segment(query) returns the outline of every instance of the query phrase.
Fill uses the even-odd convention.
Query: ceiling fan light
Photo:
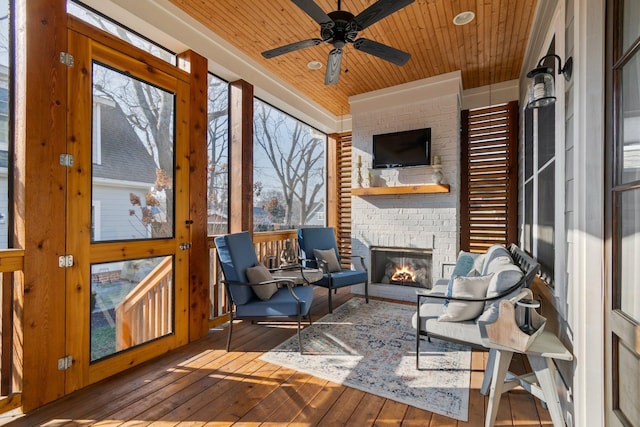
[[[475,13],[472,11],[465,11],[460,13],[453,18],[453,23],[458,26],[465,25],[471,22],[475,17]]]
[[[312,70],[317,70],[322,68],[322,63],[314,60],[315,61],[312,61],[308,62],[307,67]]]

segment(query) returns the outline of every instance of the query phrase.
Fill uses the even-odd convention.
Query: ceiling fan
[[[352,43],[354,48],[400,66],[404,65],[410,59],[410,54],[400,50],[366,38],[360,38],[356,39],[358,32],[381,20],[391,14],[414,2],[414,0],[379,0],[355,16],[350,12],[341,10],[341,1],[338,0],[338,10],[326,13],[312,0],[291,0],[320,25],[320,37],[296,42],[262,52],[263,57],[268,59],[304,48],[318,45],[324,42],[330,43],[334,48],[329,52],[325,76],[325,86],[337,83],[339,77],[343,51],[346,44]]]

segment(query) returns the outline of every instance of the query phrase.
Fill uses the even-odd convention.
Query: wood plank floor
[[[225,352],[227,330],[223,327],[213,330],[207,337],[119,375],[86,388],[28,414],[0,417],[0,425],[21,426],[82,426],[87,425],[110,426],[258,426],[279,426],[283,425],[314,426],[483,426],[487,400],[479,391],[488,353],[477,351],[472,352],[472,371],[468,422],[461,422],[298,372],[261,361],[261,355],[295,333],[295,324],[253,324],[244,321],[235,323],[231,352]],[[503,396],[499,409],[497,426],[534,426],[551,425],[549,414],[538,401],[522,390],[514,390]],[[327,312],[326,290],[319,288],[316,292],[312,313],[317,320]],[[334,307],[353,297],[346,288],[334,296]],[[512,371],[524,371],[523,359],[514,359]]]

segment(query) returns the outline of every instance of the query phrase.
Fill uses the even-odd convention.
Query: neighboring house
[[[325,220],[326,217],[325,212],[326,208],[324,202],[320,202],[322,203],[317,203],[314,207],[313,211],[309,214],[308,219],[305,223],[305,225],[314,226],[322,226],[326,225]]]
[[[253,209],[254,231],[269,231],[274,230],[274,222],[270,219],[270,215],[268,211],[261,207],[254,206]]]
[[[226,213],[216,212],[210,211],[208,215],[208,235],[214,235],[223,234],[228,231],[228,216]]]
[[[93,241],[105,241],[137,239],[151,237],[150,228],[141,222],[142,216],[141,207],[131,205],[130,194],[134,194],[140,199],[142,206],[146,205],[146,193],[153,189],[156,178],[156,163],[128,121],[119,105],[105,96],[94,96],[93,174],[92,223]],[[129,215],[132,210],[135,215]]]

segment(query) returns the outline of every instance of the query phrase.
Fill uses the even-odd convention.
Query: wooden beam
[[[15,123],[14,180],[13,184],[14,204],[14,232],[13,247],[25,250],[24,275],[16,275],[15,294],[22,309],[22,327],[24,331],[22,346],[22,367],[15,373],[22,378],[23,393],[22,397],[23,409],[29,411],[64,395],[65,389],[65,373],[57,369],[57,359],[65,356],[65,270],[58,267],[58,256],[65,254],[65,183],[66,169],[58,164],[58,157],[66,150],[66,76],[67,68],[59,61],[59,53],[67,50],[66,0],[31,0],[27,2],[16,2]]]
[[[338,149],[337,144],[338,134],[329,134],[327,138],[326,157],[327,155],[326,202],[326,206],[327,218],[326,225],[337,229],[338,225],[339,212],[338,201],[338,181],[337,172],[338,164],[337,160],[338,156]]]
[[[248,231],[253,233],[253,100],[253,86],[242,80],[230,82],[230,109],[229,120],[230,134],[229,155],[231,168],[230,172],[229,193],[230,219],[229,224],[230,232]]]
[[[207,125],[208,74],[207,59],[190,50],[178,55],[178,64],[181,69],[190,73],[189,151],[189,222],[191,247],[189,261],[189,340],[193,341],[207,334],[210,308],[209,293],[209,250],[207,238],[207,224],[208,220],[207,201],[207,178],[208,164],[207,141]]]

